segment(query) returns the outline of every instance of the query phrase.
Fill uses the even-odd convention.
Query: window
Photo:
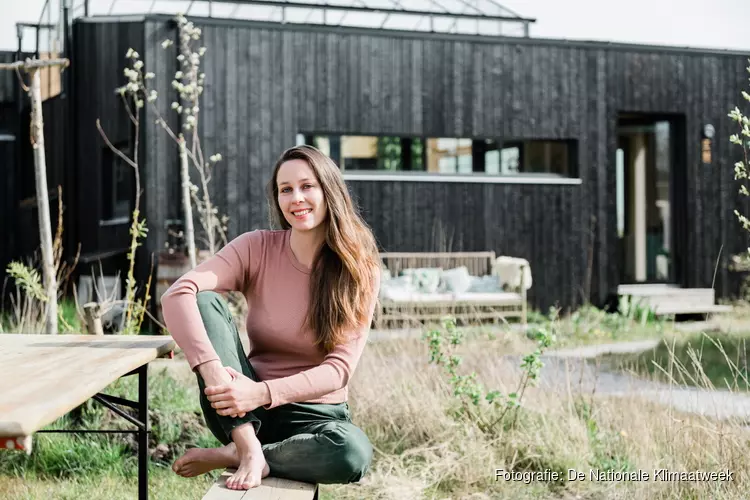
[[[108,147],[103,150],[103,167],[101,177],[102,184],[101,189],[102,210],[101,217],[101,222],[118,223],[127,223],[130,219],[134,195],[134,173],[131,166],[126,163],[120,156],[112,152]],[[131,153],[125,143],[115,144],[116,148],[123,152],[126,156],[130,157]]]
[[[298,135],[298,144],[311,144],[333,159],[343,171],[423,171],[436,174],[470,175],[477,174],[498,176],[529,175],[556,177],[577,177],[577,140],[505,140],[461,138],[423,138],[387,136]]]

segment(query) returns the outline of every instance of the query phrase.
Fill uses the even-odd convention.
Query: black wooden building
[[[458,34],[209,18],[191,18],[202,30],[206,79],[201,118],[204,150],[223,154],[212,181],[214,201],[229,217],[229,235],[268,226],[264,190],[275,160],[284,149],[306,140],[322,147],[342,166],[348,185],[384,251],[487,250],[529,260],[534,283],[529,295],[532,307],[575,306],[587,301],[602,305],[624,282],[670,283],[686,288],[714,288],[719,298],[737,293],[739,279],[727,268],[730,256],[748,247],[733,212],[740,202],[732,166],[740,151],[727,140],[735,130],[727,114],[741,99],[748,54],[725,51],[483,35]],[[95,128],[98,117],[114,143],[127,148],[133,144],[132,130],[114,89],[124,83],[125,54],[130,47],[142,54],[146,70],[154,72],[161,111],[180,127],[169,105],[177,96],[170,83],[179,66],[174,47],[162,49],[161,41],[178,38],[174,20],[165,14],[122,17],[84,17],[73,20],[69,55],[71,63],[65,123],[70,133],[70,157],[63,170],[68,187],[66,229],[89,261],[123,258],[128,238],[128,202],[133,185],[111,178],[116,163]],[[168,223],[181,219],[179,166],[176,147],[148,114],[143,118],[140,153],[144,212],[150,231],[140,259],[141,277],[151,268],[150,256],[165,247]],[[374,144],[375,155],[359,154],[355,144]]]

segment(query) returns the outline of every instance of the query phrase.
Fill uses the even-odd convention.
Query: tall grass
[[[323,485],[322,499],[433,499],[538,498],[633,499],[746,498],[750,460],[747,453],[750,435],[743,422],[714,420],[680,413],[671,408],[639,398],[637,394],[609,396],[585,390],[578,380],[578,373],[564,373],[567,383],[526,387],[515,417],[490,430],[458,410],[462,406],[443,367],[430,363],[430,345],[419,338],[372,342],[367,348],[351,383],[350,400],[354,422],[365,430],[375,449],[374,463],[363,481],[354,485]],[[0,498],[102,498],[102,486],[124,484],[112,492],[111,498],[132,498],[135,491],[135,446],[126,439],[87,436],[79,442],[68,436],[39,436],[32,456],[0,454]],[[185,480],[172,474],[168,466],[187,446],[218,446],[203,424],[194,377],[187,370],[184,378],[171,371],[151,376],[152,452],[162,443],[169,451],[153,456],[152,498],[202,498],[213,476]],[[468,336],[455,349],[462,373],[473,372],[484,386],[507,394],[516,390],[524,374],[520,361],[534,344],[519,332],[503,331]],[[641,470],[651,473],[660,467],[676,471],[733,471],[733,482],[657,482],[590,481],[589,470],[630,472]],[[525,482],[496,480],[495,470],[558,472],[558,480]],[[82,413],[93,424],[118,425],[119,420],[103,409],[91,406]],[[107,392],[136,399],[136,379],[125,379]],[[585,472],[588,480],[572,482],[567,480],[568,468]],[[557,333],[576,330],[566,320],[554,327]],[[503,411],[487,403],[487,414]],[[684,385],[677,376],[671,382],[676,388]]]
[[[455,417],[455,401],[450,385],[437,368],[426,364],[429,349],[418,341],[401,340],[369,348],[361,364],[350,394],[355,418],[375,444],[377,460],[366,482],[359,487],[341,486],[331,487],[332,498],[573,498],[633,498],[746,498],[750,460],[745,452],[750,434],[741,422],[719,421],[679,413],[665,406],[640,400],[636,394],[625,397],[608,397],[584,392],[576,386],[577,375],[570,373],[566,389],[561,392],[529,387],[522,402],[517,425],[503,427],[494,436],[483,432],[471,419]],[[498,468],[517,471],[557,471],[566,479],[569,467],[587,473],[592,469],[623,471],[667,469],[674,471],[734,471],[734,482],[654,482],[646,482],[558,481],[525,483],[496,481],[494,471]],[[493,340],[476,341],[464,346],[463,359],[466,370],[476,370],[484,384],[511,391],[518,383],[520,357],[503,358],[504,351]]]

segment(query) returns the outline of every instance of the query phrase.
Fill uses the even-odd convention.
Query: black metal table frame
[[[135,430],[40,430],[35,433],[81,433],[96,434],[100,433],[123,434],[137,434],[138,438],[138,500],[148,500],[148,469],[149,461],[148,446],[150,430],[148,414],[148,362],[140,367],[124,375],[120,378],[138,374],[138,388],[139,396],[137,402],[101,393],[98,393],[90,398],[98,402],[137,427]],[[116,405],[124,406],[137,410],[137,417],[134,417]]]

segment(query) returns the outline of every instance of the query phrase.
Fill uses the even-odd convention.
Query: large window
[[[438,174],[457,174],[464,175],[479,174],[499,176],[528,175],[571,178],[577,176],[577,142],[573,140],[513,140],[458,138],[419,138],[409,137],[300,134],[297,143],[313,145],[329,156],[345,171],[420,171]]]
[[[120,156],[115,154],[108,148],[103,149],[103,159],[104,167],[101,173],[101,187],[102,205],[101,222],[111,224],[118,223],[129,223],[134,197],[134,170]],[[115,146],[130,158],[131,151],[125,142]]]

